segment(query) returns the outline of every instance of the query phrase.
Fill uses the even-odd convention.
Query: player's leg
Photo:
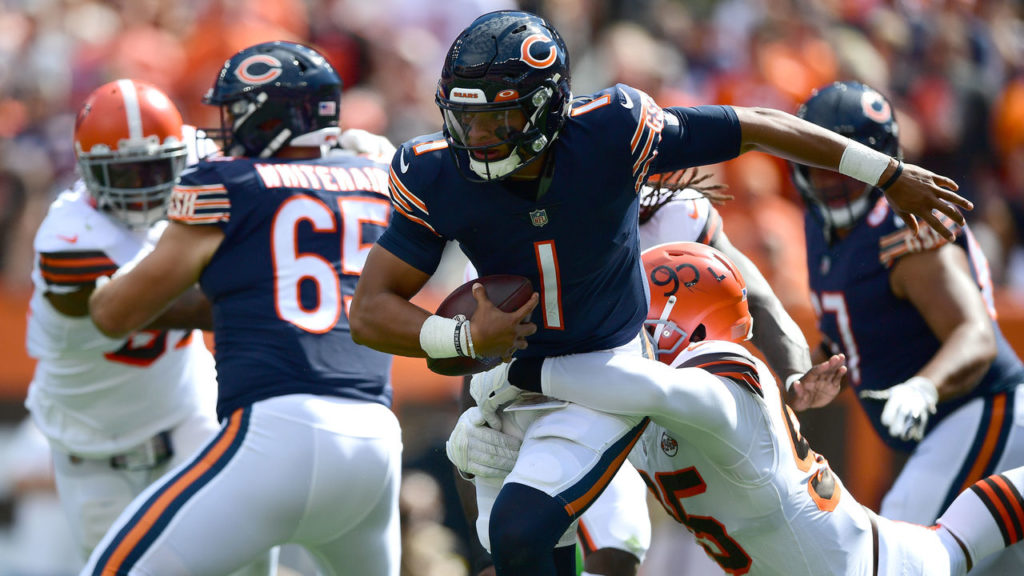
[[[647,507],[647,488],[634,468],[627,460],[622,466],[603,493],[582,515],[577,531],[577,538],[583,552],[585,574],[593,575],[616,576],[635,576],[651,542],[651,530]]]
[[[303,544],[322,565],[322,572],[342,576],[398,576],[400,567],[401,541],[398,504],[401,479],[401,444],[395,421],[396,434],[390,438],[372,439],[335,434],[321,439],[342,450],[349,457],[344,460],[332,458],[319,465],[311,500],[320,504],[305,517],[294,539]],[[322,534],[332,535],[326,540]]]
[[[957,498],[937,522],[940,536],[953,557],[959,554],[965,557],[966,568],[970,569],[981,560],[1021,541],[1024,535],[1024,467],[1019,467],[989,477],[977,482]],[[1019,544],[1012,550],[1024,552]],[[953,539],[946,537],[947,532]]]
[[[953,500],[975,480],[1007,468],[1024,465],[1024,421],[1017,423],[1014,414],[1016,399],[1024,394],[1003,393],[993,398],[973,400],[950,414],[929,432],[910,457],[892,487],[883,500],[880,512],[883,517],[930,526]]]
[[[393,413],[383,406],[320,396],[294,395],[264,400],[232,414],[216,437],[192,459],[145,492],[121,518],[94,553],[85,574],[124,573],[155,575],[214,575],[231,573],[277,544],[288,542],[300,533],[308,543],[318,534],[321,542],[339,536],[346,524],[367,516],[384,489],[386,469],[374,484],[372,494],[357,490],[326,474],[338,471],[327,463],[341,462],[354,469],[349,453],[328,438],[343,434],[370,443],[385,439],[397,448],[401,436]],[[333,518],[338,525],[322,527],[324,518]],[[304,532],[307,526],[320,527],[318,531]]]
[[[599,495],[623,461],[647,423],[642,419],[621,417],[597,412],[573,404],[541,415],[527,430],[516,466],[507,478],[490,511],[489,534],[492,557],[500,574],[528,574],[542,576],[566,573],[553,571],[551,551],[555,547],[557,556],[575,557],[575,521]],[[531,510],[528,516],[522,510]]]
[[[55,480],[60,501],[67,517],[73,536],[80,548],[83,560],[87,558],[113,523],[138,494],[161,476],[181,463],[216,433],[219,427],[212,416],[196,413],[169,431],[171,456],[165,460],[155,460],[152,465],[135,461],[130,469],[113,466],[109,456],[90,458],[71,454],[57,446],[52,446]]]

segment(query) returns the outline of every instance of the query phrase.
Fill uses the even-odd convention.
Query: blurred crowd
[[[312,43],[328,56],[345,81],[342,124],[384,134],[397,142],[441,127],[432,96],[445,51],[456,34],[480,12],[516,7],[541,13],[565,35],[573,62],[575,93],[583,94],[620,81],[649,92],[663,105],[714,103],[769,106],[793,112],[814,88],[837,79],[860,79],[885,93],[897,106],[906,158],[954,178],[978,207],[970,216],[1000,285],[1024,287],[1024,108],[1024,11],[1021,0],[516,0],[173,0],[1,0],[0,5],[0,266],[5,287],[27,285],[31,254],[28,243],[53,193],[74,177],[70,134],[75,110],[87,93],[105,81],[124,76],[149,81],[171,94],[189,122],[201,127],[217,124],[216,110],[200,102],[223,61],[238,49],[271,38]],[[730,185],[738,199],[724,209],[728,230],[764,270],[788,304],[801,305],[806,295],[801,270],[802,247],[797,200],[783,163],[754,154],[717,169],[716,179]]]
[[[75,178],[71,136],[75,112],[88,92],[106,81],[125,76],[150,82],[171,95],[189,123],[202,127],[218,125],[216,108],[202,105],[202,98],[225,59],[241,48],[266,40],[281,39],[310,43],[327,55],[344,80],[342,125],[388,135],[395,143],[441,128],[433,95],[445,52],[457,33],[480,13],[503,8],[522,8],[546,16],[564,36],[573,62],[573,92],[582,95],[621,81],[647,92],[664,106],[712,103],[771,107],[793,112],[813,89],[838,79],[864,81],[887,95],[897,108],[905,159],[954,178],[977,208],[967,216],[991,264],[993,279],[1001,286],[1024,293],[1024,0],[513,0],[0,0],[0,289],[29,289],[33,235],[55,194]],[[790,310],[808,307],[801,210],[784,162],[749,153],[727,165],[712,167],[714,181],[727,184],[736,199],[720,209],[730,238],[756,262]],[[427,492],[437,491],[420,475],[413,486]],[[437,511],[412,508],[407,513],[435,516]],[[461,267],[452,266],[453,285],[461,280]]]

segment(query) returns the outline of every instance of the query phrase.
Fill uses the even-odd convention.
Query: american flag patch
[[[337,102],[333,101],[324,101],[320,102],[319,101],[318,110],[319,115],[324,116],[333,116],[337,114]]]

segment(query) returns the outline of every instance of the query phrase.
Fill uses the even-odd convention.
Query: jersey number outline
[[[729,536],[724,525],[712,517],[691,515],[687,514],[682,504],[682,499],[704,493],[708,487],[694,466],[672,472],[656,472],[654,482],[644,470],[638,470],[649,489],[673,518],[687,527],[694,535],[698,543],[706,552],[724,571],[737,576],[749,572],[752,562],[750,557],[738,542]]]
[[[859,387],[861,383],[861,375],[859,367],[860,361],[860,354],[850,321],[850,316],[845,296],[842,292],[810,292],[811,303],[820,318],[826,313],[834,314],[836,324],[847,360],[847,364],[850,384],[855,388]]]
[[[274,218],[271,230],[272,256],[275,288],[274,293],[275,307],[280,318],[310,333],[321,334],[328,332],[335,327],[343,311],[347,316],[351,298],[342,296],[340,276],[332,264],[320,254],[309,252],[299,252],[297,244],[298,227],[301,222],[308,222],[316,233],[338,233],[338,224],[333,212],[322,200],[302,195],[293,197],[282,204]],[[362,224],[386,227],[391,204],[386,200],[352,196],[337,198],[337,206],[342,222],[342,231],[339,235],[341,260],[340,273],[348,275],[360,275],[373,242],[362,242]],[[300,301],[300,285],[308,279],[316,285],[316,306],[306,309]]]
[[[535,242],[535,252],[541,284],[540,296],[545,328],[555,330],[565,330],[562,308],[560,284],[560,274],[556,248],[553,240]]]

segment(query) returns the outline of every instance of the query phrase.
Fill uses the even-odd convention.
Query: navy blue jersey
[[[387,167],[360,156],[342,153],[310,160],[232,158],[202,162],[184,174],[173,194],[169,211],[171,220],[192,225],[217,225],[226,233],[222,243],[200,277],[200,286],[213,305],[215,348],[219,387],[218,414],[222,417],[237,408],[268,397],[299,393],[341,396],[391,405],[390,356],[353,343],[346,313],[369,250],[387,226],[391,211],[386,193]]]
[[[808,270],[813,302],[819,318],[819,328],[847,357],[850,384],[858,391],[886,389],[915,375],[937,352],[941,344],[913,304],[894,295],[890,289],[889,272],[893,264],[904,255],[938,248],[947,241],[925,225],[917,238],[882,197],[868,216],[860,221],[843,240],[830,247],[818,218],[809,212],[805,216]],[[998,355],[976,388],[965,396],[939,404],[936,415],[928,420],[929,430],[956,408],[976,397],[987,396],[1010,389],[1024,380],[1024,368],[996,324],[987,261],[975,241],[968,227],[958,230],[956,242],[967,253],[973,276],[989,309],[998,345]],[[912,450],[916,443],[893,438],[879,421],[885,402],[861,399],[861,404],[881,438],[894,448],[906,451]],[[955,226],[943,216],[948,226]]]
[[[647,312],[647,297],[638,241],[638,191],[650,173],[724,161],[739,155],[740,129],[732,108],[715,106],[661,110],[650,97],[628,86],[620,85],[575,100],[566,125],[549,150],[550,184],[537,198],[538,181],[469,182],[460,175],[441,132],[420,137],[403,144],[391,163],[390,183],[393,206],[401,216],[394,218],[379,244],[415,268],[429,274],[435,271],[447,240],[456,240],[480,275],[515,274],[529,277],[542,299],[531,319],[540,327],[519,356],[536,357],[601,350],[624,344],[637,335]]]

